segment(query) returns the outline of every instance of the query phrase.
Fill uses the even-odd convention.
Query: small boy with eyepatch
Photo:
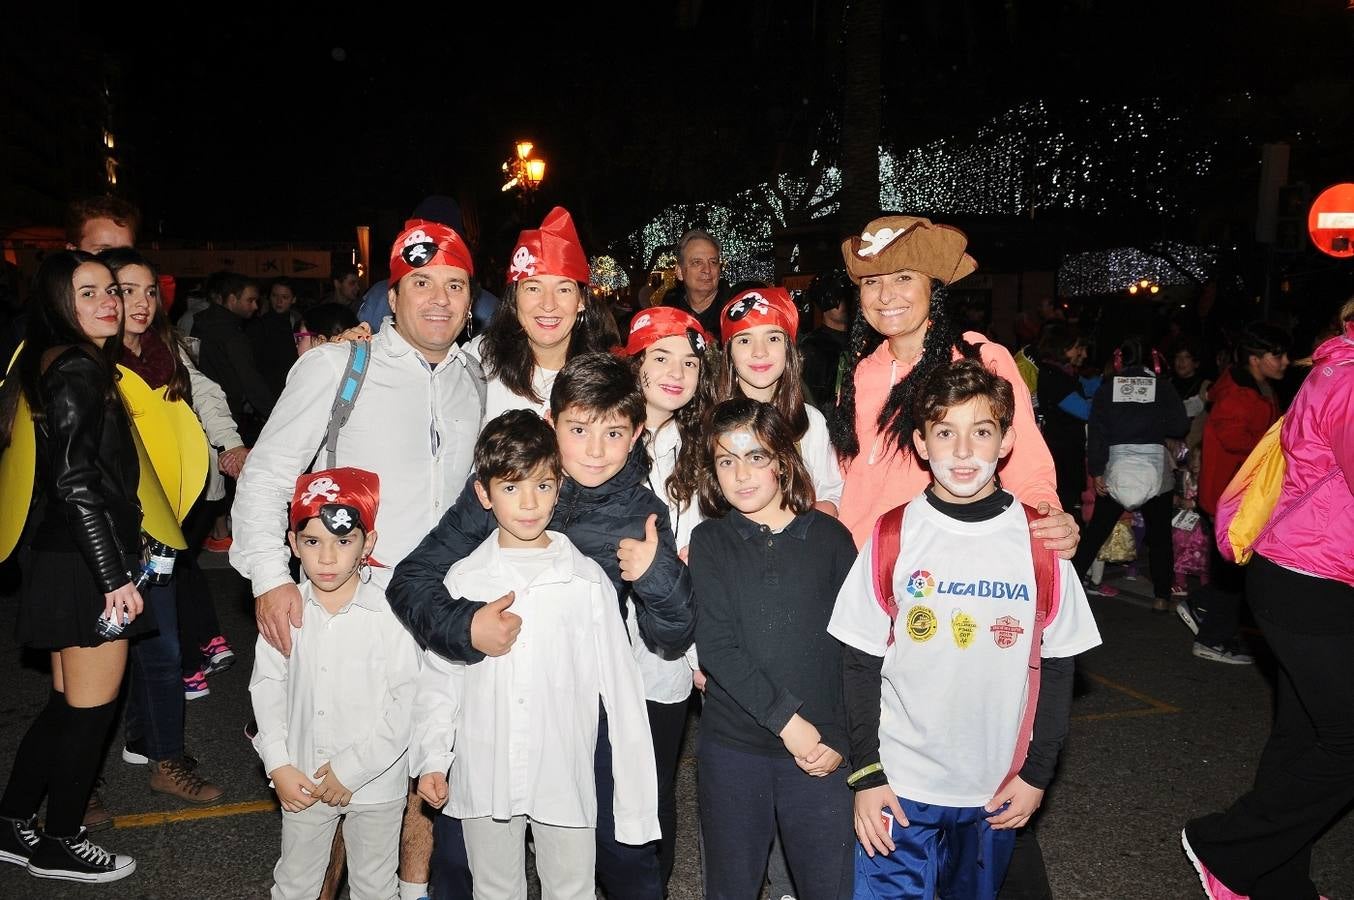
[[[617,606],[616,590],[600,565],[579,551],[564,534],[549,529],[563,474],[555,431],[533,411],[509,410],[489,422],[474,449],[475,493],[481,505],[492,512],[498,525],[478,548],[450,568],[445,583],[451,595],[487,603],[511,591],[513,612],[521,619],[520,631],[509,652],[471,664],[450,661],[428,650],[416,700],[419,716],[410,771],[419,777],[419,794],[431,805],[461,822],[476,899],[526,898],[524,830],[531,825],[543,895],[558,900],[591,900],[595,895],[596,826],[599,812],[593,770],[602,708],[607,718],[613,755],[614,794],[611,800],[617,839],[634,846],[658,839],[656,772],[642,683]]]
[[[407,797],[407,754],[421,654],[414,640],[391,612],[383,592],[370,578],[380,483],[375,473],[355,468],[337,468],[300,475],[290,506],[288,540],[306,578],[299,588],[305,611],[301,627],[291,626],[291,656],[284,656],[262,638],[258,640],[250,690],[258,731],[253,741],[283,810],[281,856],[274,870],[273,900],[314,900],[320,892],[336,828],[341,819],[347,848],[350,893],[354,900],[388,900],[396,895],[400,828]]]

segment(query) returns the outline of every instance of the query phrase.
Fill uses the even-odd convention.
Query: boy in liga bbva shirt
[[[509,410],[488,423],[475,445],[475,492],[499,525],[475,551],[452,567],[445,580],[452,595],[487,602],[511,592],[511,610],[521,618],[521,629],[509,652],[468,665],[427,651],[416,700],[419,716],[409,772],[419,778],[418,793],[431,805],[461,820],[475,898],[494,900],[527,897],[524,830],[531,825],[543,895],[560,900],[592,900],[595,896],[597,797],[594,769],[600,710],[605,709],[613,755],[615,835],[622,844],[641,845],[659,839],[656,771],[642,682],[619,611],[616,591],[603,569],[560,533],[548,530],[563,471],[554,429],[531,410]]]
[[[355,900],[390,900],[398,891],[397,869],[400,828],[407,797],[407,753],[421,655],[415,642],[391,611],[382,590],[370,581],[369,560],[378,536],[372,528],[379,503],[379,479],[373,472],[352,468],[337,468],[299,476],[290,509],[288,539],[307,579],[301,586],[303,625],[292,628],[290,657],[282,655],[262,638],[258,640],[250,690],[258,731],[253,741],[283,809],[281,856],[274,870],[273,900],[312,900],[320,894],[335,830],[342,818],[347,851],[349,891]]]
[[[1078,578],[1068,561],[1056,559],[1054,603],[1042,634],[1042,685],[1036,704],[1034,734],[1025,754],[1017,753],[1026,701],[1037,592],[1027,518],[1022,506],[999,486],[995,469],[1014,443],[1011,384],[975,360],[960,360],[936,372],[920,390],[914,410],[916,452],[929,463],[933,484],[906,505],[893,581],[897,623],[883,610],[874,585],[874,537],[866,543],[838,595],[828,631],[845,644],[844,672],[857,838],[855,897],[994,900],[1004,877],[1017,833],[1039,806],[1051,778],[1070,718],[1073,657],[1100,644],[1100,637]],[[1024,756],[1018,772],[1007,774]]]

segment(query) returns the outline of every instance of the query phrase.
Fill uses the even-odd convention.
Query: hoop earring
[[[364,557],[359,565],[358,573],[360,582],[366,584],[370,583],[372,576],[372,570],[367,557]]]

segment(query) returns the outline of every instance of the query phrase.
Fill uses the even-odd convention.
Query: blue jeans
[[[698,791],[705,871],[705,896],[711,900],[747,900],[760,895],[774,833],[778,827],[786,859],[800,900],[836,900],[850,896],[852,875],[851,852],[853,843],[852,796],[847,786],[845,767],[823,778],[804,773],[789,755],[769,756],[737,750],[702,736],[698,752]]]
[[[985,819],[994,814],[981,807],[952,807],[920,803],[901,797],[897,798],[909,823],[906,828],[893,821],[890,834],[896,848],[893,853],[869,856],[857,842],[855,853],[855,900],[927,900],[938,895],[948,900],[995,900],[1009,864],[1016,837],[1016,829],[993,830]]]
[[[126,745],[155,761],[182,757],[184,750],[184,689],[182,684],[175,582],[171,580],[167,585],[149,587],[143,598],[158,624],[159,632],[132,641],[130,648],[130,684],[125,713]]]

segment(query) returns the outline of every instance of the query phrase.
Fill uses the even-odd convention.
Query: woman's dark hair
[[[486,376],[498,378],[514,394],[537,403],[545,399],[537,396],[533,384],[536,362],[526,333],[518,319],[516,296],[517,283],[509,282],[484,333],[480,349]],[[620,342],[614,318],[599,301],[595,301],[587,284],[578,281],[580,307],[570,335],[565,359],[566,363],[582,353],[610,350]]]
[[[514,481],[526,478],[543,465],[558,479],[563,469],[555,431],[533,410],[509,410],[489,421],[481,432],[474,447],[473,462],[476,478],[487,492],[492,478]]]
[[[132,248],[111,248],[100,253],[99,259],[107,265],[116,280],[123,268],[136,265],[146,268],[150,275],[156,299],[150,328],[169,351],[173,368],[166,386],[166,399],[172,402],[179,400],[192,404],[191,377],[182,357],[189,352],[181,337],[169,321],[158,287],[159,271],[149,260]],[[125,327],[125,306],[124,302],[124,331]]]
[[[1277,326],[1266,323],[1253,323],[1242,330],[1233,342],[1235,364],[1243,368],[1247,367],[1249,357],[1254,356],[1262,357],[1267,354],[1282,355],[1287,353],[1291,344],[1291,338],[1287,332]]]
[[[8,447],[21,393],[25,399],[35,422],[42,422],[45,412],[39,387],[45,357],[52,349],[70,346],[80,347],[100,364],[108,376],[106,400],[120,402],[116,381],[120,378],[116,365],[122,350],[123,330],[121,320],[116,334],[108,338],[101,347],[92,342],[79,326],[73,283],[74,274],[82,264],[93,262],[106,267],[97,257],[79,250],[64,250],[51,253],[43,260],[34,278],[27,311],[28,315],[23,346],[0,390],[0,450]]]
[[[803,358],[796,341],[792,339],[785,333],[786,357],[785,368],[777,383],[770,402],[780,413],[797,441],[803,437],[808,427],[808,416],[806,412],[803,388]],[[719,387],[719,396],[727,399],[745,396],[738,379],[730,346],[726,345],[724,349],[724,360]],[[738,339],[735,334],[729,343]]]
[[[1043,326],[1036,349],[1038,360],[1063,365],[1067,363],[1067,352],[1077,346],[1086,344],[1075,329],[1063,323],[1055,321]]]
[[[714,409],[702,443],[703,461],[700,474],[699,501],[702,513],[710,519],[725,516],[731,507],[719,484],[715,464],[720,437],[729,431],[745,427],[759,438],[764,448],[775,457],[782,493],[782,506],[798,514],[807,513],[815,501],[813,482],[803,462],[787,423],[773,405],[742,397],[723,401]]]
[[[705,350],[699,353],[700,370],[695,390],[691,399],[672,415],[680,438],[678,455],[673,471],[663,486],[667,496],[679,509],[689,506],[699,486],[699,474],[703,461],[701,446],[705,421],[716,401],[719,372],[718,351],[707,342]],[[653,345],[629,358],[631,368],[638,380],[641,367]],[[652,436],[646,436],[645,440],[652,440]]]
[[[875,426],[888,444],[904,453],[912,451],[913,406],[918,389],[936,369],[950,363],[956,348],[964,358],[978,358],[978,347],[965,341],[952,319],[947,287],[938,280],[932,279],[929,309],[930,324],[924,338],[922,355],[910,372],[890,390]],[[861,305],[857,310],[850,333],[846,358],[849,370],[843,379],[837,404],[829,408],[826,415],[831,442],[841,457],[853,458],[860,452],[859,439],[856,433],[855,374],[861,360],[873,353],[885,339],[868,324]]]
[[[1131,367],[1140,366],[1157,369],[1157,375],[1168,374],[1166,363],[1155,348],[1149,348],[1142,336],[1130,334],[1124,337],[1113,352],[1111,360],[1111,371],[1116,372]]]
[[[357,315],[348,305],[331,302],[315,305],[304,312],[302,319],[305,330],[322,336],[327,340],[335,337],[348,329],[356,327],[359,323]]]

